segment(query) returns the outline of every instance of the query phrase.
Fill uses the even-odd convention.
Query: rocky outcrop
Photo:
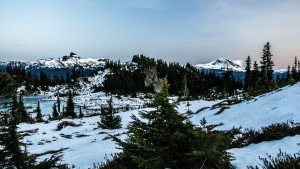
[[[163,79],[159,79],[157,75],[157,70],[156,68],[152,68],[150,69],[144,70],[144,72],[142,72],[146,75],[145,79],[145,83],[144,81],[146,87],[153,87],[154,91],[156,92],[160,91],[163,83]]]

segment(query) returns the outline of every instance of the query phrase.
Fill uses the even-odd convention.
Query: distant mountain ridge
[[[91,59],[93,58],[84,59],[72,52],[71,52],[69,56],[64,56],[56,59],[52,58],[46,59],[40,59],[36,61],[29,62],[23,61],[12,61],[4,62],[0,61],[0,69],[2,70],[6,69],[7,66],[16,67],[20,67],[24,68],[26,72],[30,72],[34,74],[35,75],[40,75],[41,71],[42,71],[52,78],[53,78],[55,74],[56,76],[61,77],[61,76],[66,77],[67,73],[71,73],[71,70],[74,68],[82,73],[83,76],[88,76],[93,72],[105,67],[105,64],[108,59],[101,58],[99,59]]]
[[[234,60],[223,58],[219,58],[215,60],[205,64],[196,64],[195,67],[201,70],[206,70],[210,69],[215,70],[222,70],[227,71],[225,70],[239,71],[244,72],[245,70],[242,66],[242,61],[240,60]]]
[[[40,59],[36,61],[29,62],[23,61],[10,61],[6,62],[0,61],[0,69],[4,70],[8,66],[16,67],[21,67],[25,68],[26,72],[31,72],[34,74],[39,75],[41,71],[46,72],[51,78],[55,75],[63,76],[65,77],[68,71],[70,73],[71,69],[75,67],[76,69],[81,71],[83,76],[89,76],[91,72],[96,72],[97,70],[105,68],[105,65],[108,59],[102,58],[96,59],[90,58],[84,59],[72,52],[71,52],[69,56],[64,56],[56,59],[52,58],[46,59]],[[214,73],[217,75],[222,75],[223,72],[228,70],[233,71],[234,76],[238,79],[244,79],[245,69],[243,66],[243,60],[234,60],[226,58],[219,58],[215,60],[208,63],[202,64],[198,64],[194,65],[195,68],[206,73]],[[137,66],[130,61],[122,64],[131,69],[135,70]],[[279,70],[274,70],[274,77],[275,79],[279,73],[281,75],[286,73],[286,70],[283,69]]]
[[[60,58],[56,59],[52,58],[46,59],[40,59],[36,61],[30,62],[20,61],[16,61],[0,62],[0,65],[3,66],[8,66],[6,65],[15,66],[21,66],[25,68],[25,69],[34,67],[37,68],[69,68],[75,66],[81,67],[84,68],[95,68],[102,67],[104,66],[107,59],[102,58],[100,59],[94,59],[90,58],[86,59],[83,59],[79,56],[73,53],[71,53],[70,56],[64,56]]]
[[[243,66],[243,61],[241,60],[234,60],[223,58],[219,58],[215,60],[205,64],[196,64],[195,67],[201,71],[203,71],[206,73],[214,73],[217,75],[223,75],[221,74],[225,71],[233,71],[233,74],[236,79],[244,79],[245,73],[246,71],[244,67]],[[276,79],[277,77],[286,76],[287,70],[283,69],[278,69],[280,70],[274,70],[273,74],[273,78]]]

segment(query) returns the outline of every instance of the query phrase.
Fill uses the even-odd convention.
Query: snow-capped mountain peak
[[[225,70],[242,71],[244,71],[244,68],[242,66],[242,61],[240,60],[234,60],[223,58],[219,58],[211,62],[204,64],[198,64],[194,66],[201,70],[204,69],[208,69]]]
[[[18,61],[0,62],[0,67],[4,69],[7,65],[14,66],[20,66],[30,70],[35,69],[42,69],[40,68],[46,69],[48,68],[53,69],[53,68],[57,69],[64,68],[68,68],[76,66],[77,67],[81,67],[85,69],[92,69],[104,66],[107,60],[107,59],[100,58],[102,59],[96,59],[88,58],[86,59],[82,58],[74,53],[70,52],[72,53],[68,56],[64,56],[59,58],[55,58],[41,59],[34,61],[30,62],[22,61]]]
[[[63,57],[56,59],[51,58],[49,59],[42,59],[32,62],[29,63],[29,65],[42,67],[53,68],[59,68],[76,66],[87,67],[92,68],[99,67],[103,66],[105,63],[105,59],[94,59],[90,58],[86,59],[82,59],[82,58],[75,54],[76,55],[64,56]]]

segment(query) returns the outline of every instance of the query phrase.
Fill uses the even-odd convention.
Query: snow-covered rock
[[[219,58],[209,63],[203,64],[196,64],[195,67],[201,70],[205,69],[209,69],[214,70],[212,69],[218,70],[222,70],[227,71],[225,70],[241,71],[245,71],[245,69],[241,66],[243,65],[241,60],[234,60],[222,58]]]

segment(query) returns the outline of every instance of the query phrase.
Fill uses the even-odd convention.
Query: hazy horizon
[[[275,68],[284,68],[293,64],[295,55],[300,58],[300,31],[299,9],[300,1],[294,0],[283,1],[279,0],[264,0],[260,1],[246,0],[237,1],[233,0],[192,0],[188,1],[180,0],[125,0],[121,1],[113,0],[45,0],[41,1],[35,0],[0,0],[0,61],[6,61],[17,60],[32,61],[49,58],[58,58],[73,52],[84,58],[106,58],[114,60],[129,61],[136,54],[143,54],[147,56],[174,62],[196,64],[209,62],[218,58],[226,58],[245,61],[249,54],[253,61],[260,61],[263,45],[270,41]]]

